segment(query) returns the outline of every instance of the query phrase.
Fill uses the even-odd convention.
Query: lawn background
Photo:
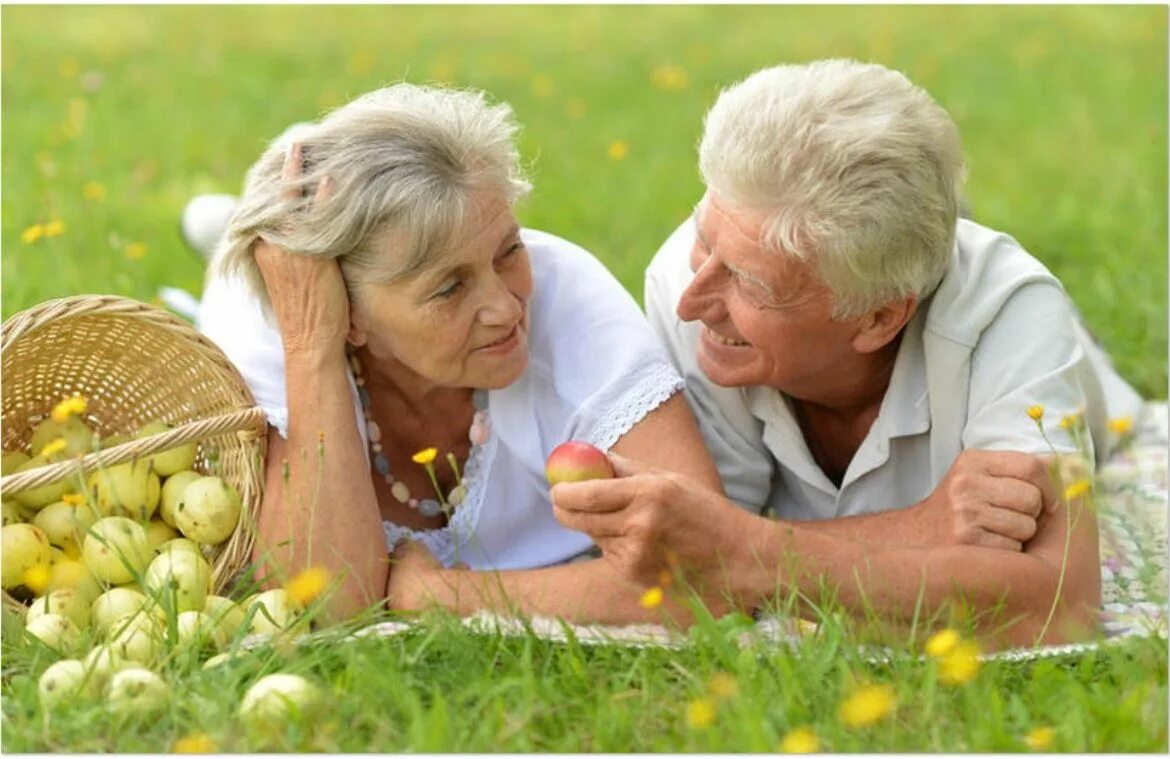
[[[200,290],[202,266],[177,236],[179,212],[194,193],[239,191],[243,172],[275,133],[370,89],[402,78],[479,87],[512,104],[525,130],[520,144],[536,188],[519,212],[523,223],[561,234],[593,250],[639,298],[644,264],[702,194],[694,156],[703,114],[720,88],[769,63],[837,56],[874,60],[904,71],[952,113],[964,137],[970,172],[968,191],[976,219],[1013,235],[1058,274],[1127,377],[1150,397],[1167,397],[1167,11],[1165,7],[726,6],[424,7],[59,7],[5,6],[0,12],[3,130],[0,308],[4,317],[50,297],[110,291],[149,301],[162,283]],[[327,751],[774,751],[789,729],[810,724],[831,751],[1022,751],[1030,729],[1054,726],[1054,751],[1167,751],[1166,641],[1143,639],[1062,661],[988,664],[973,684],[955,690],[939,686],[933,665],[867,663],[833,627],[797,651],[741,652],[735,620],[701,625],[685,651],[602,649],[467,634],[441,618],[392,643],[269,649],[243,663],[206,672],[172,660],[164,672],[178,695],[162,719],[143,725],[110,718],[98,703],[79,703],[46,723],[36,703],[35,678],[53,658],[20,643],[17,620],[5,614],[3,709],[5,751],[165,751],[177,737],[204,734],[218,750],[253,750],[232,719],[241,692],[260,672],[303,671],[330,689],[333,699],[316,735],[291,733],[285,746]],[[837,720],[836,705],[858,679],[894,683],[899,704],[892,718],[867,730],[848,731]],[[737,684],[708,729],[687,722],[687,705],[710,696],[711,677],[730,672]],[[25,231],[52,220],[63,222],[63,234],[24,243]]]

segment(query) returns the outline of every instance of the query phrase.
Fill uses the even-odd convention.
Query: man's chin
[[[739,387],[751,384],[750,382],[744,382],[740,376],[742,372],[733,371],[707,356],[701,349],[697,355],[697,361],[698,367],[705,377],[716,385],[724,387]]]

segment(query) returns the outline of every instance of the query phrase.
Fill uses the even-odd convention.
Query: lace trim
[[[399,542],[410,540],[421,542],[447,567],[459,561],[459,549],[468,544],[477,526],[484,500],[486,479],[491,463],[494,459],[498,438],[489,423],[489,437],[482,445],[473,446],[463,473],[463,480],[467,487],[467,494],[463,503],[457,508],[446,526],[432,529],[415,530],[384,520],[383,527],[389,551],[393,551]]]
[[[648,414],[685,387],[685,383],[674,368],[668,364],[663,364],[647,377],[636,384],[620,398],[609,415],[598,421],[585,437],[586,441],[603,450],[608,450],[627,432]]]

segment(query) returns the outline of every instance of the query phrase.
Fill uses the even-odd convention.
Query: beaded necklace
[[[408,486],[393,475],[382,445],[382,431],[371,415],[370,398],[362,370],[362,365],[356,354],[351,352],[349,359],[363,413],[371,453],[375,469],[389,487],[392,495],[396,500],[419,512],[422,516],[429,517],[437,516],[444,511],[443,503],[433,498],[418,499],[412,496]],[[487,441],[489,434],[488,397],[487,390],[475,389],[472,395],[473,404],[476,410],[469,431],[469,439],[473,447],[468,460],[474,455],[474,449]],[[445,500],[452,508],[457,507],[463,500],[472,483],[469,477],[462,477]]]

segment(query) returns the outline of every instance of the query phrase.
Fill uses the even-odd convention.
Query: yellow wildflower
[[[25,244],[30,244],[34,243],[43,237],[45,230],[43,225],[39,223],[26,228],[21,234],[21,241]]]
[[[331,578],[330,572],[326,568],[319,566],[314,566],[298,573],[287,582],[285,588],[290,597],[302,606],[306,606],[319,596],[329,585]]]
[[[1039,421],[1044,415],[1044,405],[1034,405],[1027,408],[1026,412],[1029,417],[1035,421]]]
[[[1081,479],[1065,488],[1063,495],[1065,501],[1071,501],[1079,498],[1090,492],[1092,485],[1088,479]]]
[[[136,241],[128,244],[125,249],[125,253],[126,257],[135,260],[143,258],[148,252],[148,246],[144,243]]]
[[[438,452],[436,448],[430,447],[413,454],[412,459],[416,464],[425,465],[433,463],[436,457]]]
[[[78,71],[78,63],[72,58],[67,57],[61,60],[58,67],[59,73],[63,78],[70,79],[77,75]]]
[[[640,600],[640,604],[643,608],[650,609],[656,608],[662,604],[664,597],[663,588],[655,586],[648,589],[643,593]]]
[[[1059,424],[1062,429],[1071,430],[1075,428],[1080,423],[1080,414],[1076,413],[1068,414],[1063,416]]]
[[[531,83],[532,92],[539,97],[546,97],[553,93],[554,87],[554,82],[552,78],[545,74],[538,74],[533,79]]]
[[[977,644],[972,641],[963,641],[958,643],[953,650],[941,657],[938,663],[939,680],[948,685],[960,685],[969,681],[974,678],[980,669],[981,663],[978,658],[980,650]]]
[[[65,229],[64,223],[60,219],[55,219],[44,225],[44,236],[47,238],[58,236],[64,233]]]
[[[1108,427],[1116,436],[1123,437],[1132,431],[1134,421],[1132,416],[1125,416],[1108,420]]]
[[[1024,742],[1031,750],[1042,751],[1047,749],[1052,745],[1054,737],[1054,729],[1050,727],[1038,727],[1030,731],[1024,738]]]
[[[953,651],[960,640],[959,635],[953,628],[946,628],[936,633],[927,640],[925,647],[925,652],[932,657],[941,657],[946,655]]]
[[[73,396],[63,400],[56,405],[51,413],[52,419],[57,422],[64,422],[71,416],[84,414],[88,407],[86,399],[82,396]]]
[[[718,672],[711,677],[707,684],[707,689],[710,695],[718,700],[723,700],[735,696],[738,691],[738,685],[734,677],[724,672]]]
[[[106,188],[102,183],[95,181],[90,181],[85,184],[82,189],[83,197],[88,200],[103,201],[106,197],[107,192]]]
[[[61,501],[69,505],[76,506],[81,506],[85,504],[86,500],[85,496],[79,493],[66,493],[61,496]]]
[[[216,746],[208,735],[201,733],[197,733],[177,739],[172,746],[171,753],[188,754],[207,754],[214,753],[218,750]]]
[[[616,140],[609,145],[607,152],[609,158],[614,161],[620,161],[627,157],[629,150],[629,145],[627,141],[623,140]]]
[[[712,701],[704,698],[700,698],[693,701],[688,704],[686,714],[687,722],[690,727],[696,729],[703,729],[708,727],[714,722],[715,716],[715,707]]]
[[[779,747],[779,753],[817,753],[820,747],[818,738],[811,728],[805,727],[798,727],[787,733],[782,740]]]
[[[655,68],[651,74],[651,83],[658,89],[669,91],[679,91],[685,89],[690,81],[686,72],[681,67],[674,65],[663,65]]]
[[[877,723],[889,715],[895,704],[894,689],[889,684],[863,685],[842,702],[839,709],[839,718],[849,727],[864,727]]]
[[[59,437],[46,444],[41,450],[40,454],[47,459],[63,451],[67,448],[67,443],[65,439]]]
[[[51,578],[51,567],[47,564],[36,564],[28,569],[24,574],[22,578],[22,583],[38,597],[47,588]]]

